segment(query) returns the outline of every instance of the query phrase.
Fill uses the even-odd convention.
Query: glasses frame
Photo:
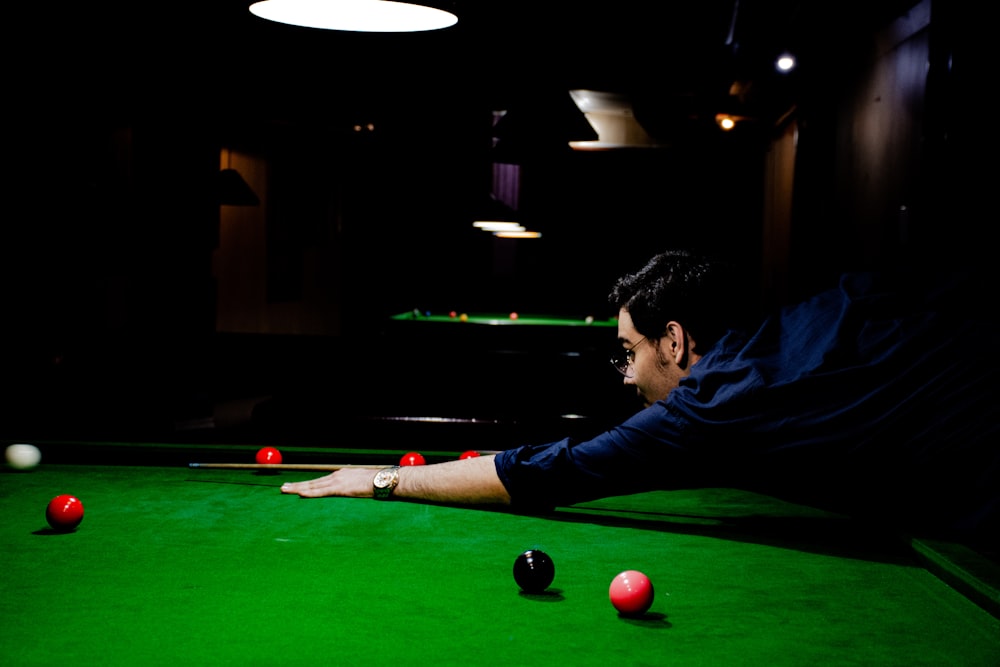
[[[617,371],[626,378],[630,378],[634,377],[634,372],[635,350],[641,343],[647,340],[647,336],[643,336],[640,340],[624,350],[621,356],[613,355],[610,362]]]

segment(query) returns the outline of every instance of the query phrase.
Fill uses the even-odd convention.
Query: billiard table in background
[[[599,318],[588,324],[585,315],[562,317],[524,313],[512,321],[508,314],[468,313],[469,320],[424,313],[409,312],[352,324],[352,333],[339,336],[294,336],[270,334],[215,334],[205,339],[172,341],[169,345],[143,345],[141,336],[125,339],[106,336],[47,359],[26,354],[24,368],[6,378],[13,390],[5,402],[2,436],[28,440],[40,438],[111,440],[186,440],[194,442],[266,442],[332,445],[358,434],[351,446],[381,446],[395,438],[414,438],[437,449],[467,449],[468,438],[483,440],[482,449],[530,439],[586,435],[618,422],[639,407],[635,396],[608,362],[617,337],[615,319]]]
[[[391,320],[398,322],[417,322],[425,324],[449,324],[490,326],[533,327],[562,328],[568,327],[607,328],[617,328],[617,318],[596,318],[592,315],[574,316],[541,315],[532,313],[524,314],[513,311],[509,313],[452,311],[446,312],[423,311],[414,308],[414,310],[392,315]]]
[[[309,471],[189,468],[191,462],[253,462],[253,445],[68,441],[39,443],[44,462],[31,472],[0,471],[0,537],[5,547],[0,579],[0,665],[28,665],[281,665],[304,664],[424,666],[681,665],[869,665],[994,667],[1000,663],[1000,629],[995,568],[958,546],[902,538],[860,521],[729,489],[644,493],[566,507],[541,515],[370,499],[304,499],[279,493],[280,483],[316,476]],[[607,590],[614,576],[627,568],[646,572],[655,586],[655,600],[647,615],[621,618],[610,603]],[[544,550],[555,560],[556,578],[544,594],[521,593],[511,574],[515,557],[530,547]],[[285,447],[286,463],[392,463],[401,450],[312,448]],[[46,524],[43,511],[50,497],[74,493],[86,507],[83,522],[73,533],[55,533]],[[451,458],[453,451],[424,451],[429,462]]]
[[[364,433],[382,443],[398,436],[437,440],[436,448],[468,449],[468,437],[487,441],[481,448],[501,448],[519,441],[584,436],[616,424],[640,407],[634,389],[624,386],[621,375],[608,363],[617,344],[617,318],[560,317],[521,313],[513,320],[508,313],[437,313],[417,310],[395,314],[364,338],[342,349],[335,360],[310,366],[308,359],[301,360],[296,377],[312,381],[286,382],[252,411],[255,430],[276,439],[325,433],[343,434],[345,423],[357,423]]]

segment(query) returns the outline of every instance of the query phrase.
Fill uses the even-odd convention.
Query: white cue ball
[[[38,465],[41,460],[41,452],[36,446],[28,444],[19,443],[8,446],[5,451],[5,456],[8,466],[16,470],[29,470]]]

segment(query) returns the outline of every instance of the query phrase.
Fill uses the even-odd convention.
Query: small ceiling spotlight
[[[775,62],[775,66],[776,70],[782,73],[786,73],[795,69],[797,63],[795,57],[791,53],[785,52],[778,56]]]

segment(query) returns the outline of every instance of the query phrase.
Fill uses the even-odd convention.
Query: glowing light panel
[[[449,27],[457,23],[457,16],[448,12],[427,6],[384,0],[264,0],[250,4],[249,11],[260,18],[296,26],[332,30],[363,32],[412,32],[436,30]]]

